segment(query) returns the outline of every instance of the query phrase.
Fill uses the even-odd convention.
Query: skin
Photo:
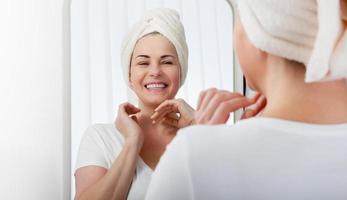
[[[122,150],[109,170],[98,166],[88,166],[80,168],[75,172],[76,182],[76,194],[75,199],[82,200],[92,200],[126,199],[133,179],[137,161],[139,156],[150,168],[155,169],[158,162],[165,149],[166,145],[172,140],[179,128],[187,126],[194,120],[194,110],[182,100],[174,98],[178,91],[180,83],[180,67],[175,47],[163,36],[159,34],[150,34],[138,40],[135,46],[131,60],[129,80],[131,88],[136,94],[139,100],[139,108],[129,103],[124,103],[119,106],[118,113],[115,121],[115,125],[124,138],[124,145]],[[160,113],[160,119],[156,117],[156,109],[168,108],[168,104],[176,109],[164,109],[166,113]],[[166,88],[145,88],[149,83],[164,84]],[[179,118],[176,113],[180,114]],[[154,118],[156,122],[152,122]]]
[[[252,104],[252,102],[257,102],[255,108],[244,115],[245,118],[254,116],[262,110],[261,117],[267,117],[316,124],[334,124],[347,123],[347,86],[345,80],[338,80],[325,82],[309,83],[304,83],[305,72],[305,68],[302,64],[269,54],[256,48],[249,40],[240,21],[237,19],[235,30],[235,48],[244,74],[250,87],[263,95],[257,99],[248,99],[237,94],[215,89],[210,89],[201,93],[196,113],[196,119],[197,123],[214,124],[224,123],[227,119],[230,113],[238,109]]]

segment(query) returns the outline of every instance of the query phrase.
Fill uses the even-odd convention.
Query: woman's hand
[[[136,116],[133,114],[135,114],[141,111],[140,109],[129,103],[124,103],[120,105],[119,106],[118,113],[116,118],[115,125],[116,127],[124,137],[126,142],[129,141],[134,142],[141,147],[143,143],[144,138],[143,137],[142,131],[140,126],[138,125]]]
[[[265,96],[264,96],[259,93],[258,93],[251,99],[254,99],[256,102],[252,105],[250,107],[246,108],[241,117],[241,120],[253,117],[258,115],[265,107],[267,102]]]
[[[254,109],[247,109],[243,115],[242,114],[242,119],[248,118],[256,115],[265,107],[266,101],[264,97],[258,94],[254,97],[249,99],[242,95],[238,93],[234,93],[223,90],[217,90],[216,88],[212,88],[205,91],[201,92],[199,97],[198,106],[195,117],[195,122],[198,124],[219,124],[226,123],[229,118],[230,113],[242,108],[254,105]]]
[[[182,128],[195,123],[194,120],[195,110],[182,99],[170,99],[172,100],[167,100],[162,103],[156,108],[154,113],[151,117],[154,123],[158,122],[162,122],[177,128]]]

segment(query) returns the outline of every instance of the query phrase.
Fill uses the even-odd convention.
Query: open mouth
[[[168,87],[168,84],[167,84],[163,82],[151,82],[153,83],[148,83],[144,85],[144,87],[150,90],[160,90],[164,89]]]

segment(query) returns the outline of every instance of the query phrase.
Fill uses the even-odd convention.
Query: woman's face
[[[150,34],[140,39],[135,46],[131,60],[130,73],[130,81],[131,87],[143,104],[151,106],[156,106],[168,99],[174,98],[180,86],[180,67],[176,50],[172,43],[165,37],[159,34]]]
[[[246,78],[248,86],[253,90],[260,91],[259,87],[264,74],[265,66],[265,53],[255,47],[249,40],[243,27],[241,22],[237,16],[236,25],[235,23],[234,42],[236,51],[239,61],[242,70]]]

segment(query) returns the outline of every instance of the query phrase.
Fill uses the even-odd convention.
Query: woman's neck
[[[145,135],[146,138],[148,134],[148,137],[153,136],[157,138],[164,138],[168,137],[171,138],[173,134],[176,134],[177,129],[173,129],[173,127],[168,126],[162,123],[157,123],[153,124],[151,118],[149,118],[153,115],[155,108],[158,106],[152,105],[147,105],[141,102],[139,102],[139,108],[142,110],[136,115],[139,123]]]
[[[263,90],[264,94],[267,99],[267,105],[262,114],[265,117],[271,117],[317,124],[332,124],[347,123],[347,86],[346,81],[342,80],[324,82],[310,83],[304,83],[305,70],[297,66],[285,66],[284,62],[278,62],[277,65],[269,66]]]
[[[154,106],[149,106],[139,101],[139,107],[142,111],[136,115],[140,126],[143,132],[144,136],[144,142],[140,154],[141,157],[148,166],[154,169],[165,149],[167,144],[170,143],[173,138],[177,133],[177,129],[164,124],[160,123],[153,124],[150,116],[153,114],[156,107]]]

